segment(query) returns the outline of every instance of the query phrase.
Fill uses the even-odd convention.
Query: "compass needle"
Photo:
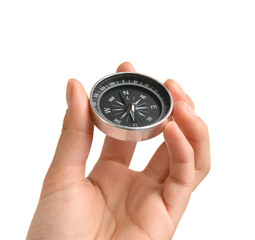
[[[133,122],[135,122],[135,119],[134,112],[131,110],[129,111],[132,118]]]
[[[129,103],[128,95],[127,97],[125,94],[126,93],[130,93],[127,91],[122,91],[118,94],[122,97],[121,98],[126,105],[130,104]]]

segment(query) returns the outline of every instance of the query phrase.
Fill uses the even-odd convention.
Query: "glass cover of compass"
[[[129,72],[122,72],[109,75],[99,80],[92,89],[90,95],[90,99],[92,119],[95,125],[108,136],[121,140],[128,141],[139,141],[148,139],[156,136],[162,132],[165,125],[168,121],[173,107],[173,102],[171,94],[163,84],[156,80],[148,76],[141,74]]]

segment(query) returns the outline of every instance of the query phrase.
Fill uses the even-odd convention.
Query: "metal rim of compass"
[[[105,76],[96,82],[90,92],[90,98],[89,103],[90,101],[91,116],[92,120],[96,127],[106,134],[106,135],[120,140],[127,141],[141,141],[149,139],[154,137],[160,134],[169,120],[173,107],[173,99],[171,94],[167,88],[159,81],[147,75],[135,72],[119,72],[113,73]],[[132,127],[121,125],[114,124],[114,123],[107,119],[104,115],[99,113],[95,108],[92,103],[92,96],[96,87],[102,82],[107,79],[111,77],[122,75],[123,74],[139,75],[143,77],[148,78],[156,82],[163,87],[166,91],[169,97],[170,101],[170,106],[168,111],[166,115],[160,120],[153,123],[149,125],[138,127]]]

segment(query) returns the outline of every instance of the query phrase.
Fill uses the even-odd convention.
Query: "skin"
[[[54,158],[45,178],[38,205],[31,223],[27,236],[27,240],[59,239],[78,240],[135,239],[168,240],[172,238],[179,222],[187,206],[192,192],[210,171],[210,150],[208,130],[206,125],[194,112],[194,103],[182,89],[178,83],[170,79],[164,83],[173,95],[174,101],[173,118],[166,126],[163,133],[165,141],[158,148],[148,164],[142,172],[133,171],[128,168],[136,146],[136,142],[124,142],[106,136],[99,160],[87,178],[84,177],[87,158],[91,147],[93,135],[93,125],[91,121],[88,97],[81,83],[74,79],[70,79],[67,86],[67,99],[68,107],[64,120],[62,133],[60,137]],[[136,71],[129,62],[123,62],[116,71]]]

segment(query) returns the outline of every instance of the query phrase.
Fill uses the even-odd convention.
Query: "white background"
[[[254,191],[255,177],[254,137],[255,131],[254,97],[255,67],[255,13],[254,1],[199,0],[189,1],[131,1],[26,1],[7,1],[0,0],[0,179],[0,239],[24,239],[37,203],[44,176],[52,159],[61,129],[62,120],[66,109],[65,90],[67,80],[72,77],[80,79],[88,93],[95,82],[102,77],[115,71],[118,65],[124,61],[131,61],[138,72],[144,73],[163,81],[170,77],[177,80],[196,103],[196,113],[202,117],[209,127],[211,139],[212,167],[210,174],[193,194],[189,206],[180,223],[174,238],[175,240],[188,239],[255,239],[254,225],[255,205]],[[139,143],[130,168],[141,171],[163,138],[159,136],[151,140]],[[93,145],[87,164],[87,171],[91,169],[97,160],[104,135],[96,129]]]

